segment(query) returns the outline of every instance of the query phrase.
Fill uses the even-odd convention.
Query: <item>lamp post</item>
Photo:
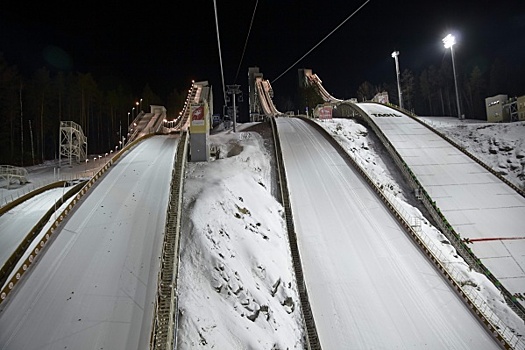
[[[455,38],[453,35],[449,34],[444,38],[442,39],[445,48],[449,48],[451,49],[451,53],[453,70],[456,98],[457,108],[458,119],[462,119],[460,108],[459,92],[458,89],[456,72],[455,65],[454,51],[453,47],[456,43]]]
[[[400,81],[400,75],[398,58],[399,54],[399,51],[394,51],[391,55],[395,60],[396,71],[397,81],[398,96],[399,102],[399,106],[402,110],[403,109],[402,90],[401,92]]]
[[[142,111],[142,103],[143,99],[141,98],[139,102],[140,102],[140,109],[138,110]]]
[[[127,127],[129,132],[129,128],[130,122],[129,120],[130,116],[130,112],[128,112],[128,118]]]
[[[132,114],[133,120],[135,117],[134,112],[135,108],[134,106],[132,109]]]
[[[137,110],[137,117],[140,112],[139,106],[139,102],[138,101],[135,103],[137,107],[136,106]]]

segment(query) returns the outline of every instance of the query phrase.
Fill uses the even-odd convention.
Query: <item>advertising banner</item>
[[[332,107],[330,106],[324,106],[319,109],[319,119],[332,119]]]
[[[202,105],[192,105],[191,118],[191,124],[192,126],[203,125],[205,124],[204,115],[204,106]]]

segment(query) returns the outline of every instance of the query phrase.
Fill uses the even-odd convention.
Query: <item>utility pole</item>
[[[394,51],[391,55],[395,60],[396,73],[397,79],[397,84],[398,94],[399,106],[402,110],[403,109],[402,90],[401,91],[400,80],[400,74],[398,58],[399,54],[399,51]]]
[[[227,85],[227,92],[226,90],[227,95],[233,95],[233,132],[236,132],[236,121],[237,117],[236,100],[236,95],[242,93],[240,89],[240,85]],[[242,102],[242,94],[237,101]]]

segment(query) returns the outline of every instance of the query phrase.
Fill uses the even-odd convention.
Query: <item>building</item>
[[[510,121],[508,110],[504,106],[508,99],[507,95],[500,94],[495,96],[485,98],[486,103],[487,121],[491,123],[502,122],[506,122]]]

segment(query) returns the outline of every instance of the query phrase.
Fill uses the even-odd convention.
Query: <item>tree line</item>
[[[67,72],[52,72],[45,66],[24,76],[16,66],[8,63],[0,52],[0,164],[23,166],[39,164],[47,160],[58,158],[59,146],[59,129],[60,121],[72,121],[80,125],[88,139],[88,154],[102,154],[114,148],[120,139],[120,133],[126,138],[128,114],[135,107],[134,115],[137,115],[136,101],[142,98],[142,110],[149,112],[149,105],[164,105],[167,109],[169,119],[174,118],[182,107],[186,96],[186,91],[174,90],[163,100],[146,84],[138,98],[125,83],[106,82],[103,78],[96,79],[91,73]]]
[[[467,118],[478,119],[486,119],[485,98],[499,94],[505,94],[511,97],[525,95],[525,83],[522,78],[525,74],[523,65],[512,64],[501,59],[496,59],[490,66],[486,64],[474,65],[470,67],[458,68],[457,73],[458,87],[461,111]],[[409,110],[419,115],[432,116],[446,115],[451,116],[457,116],[456,98],[452,65],[451,60],[443,60],[440,66],[431,65],[420,72],[414,72],[409,69],[404,69],[401,74],[400,81],[404,108]],[[388,92],[390,102],[399,105],[397,86],[397,81],[375,85],[365,80],[358,88],[357,97],[359,101],[371,100],[376,93],[384,91]]]

